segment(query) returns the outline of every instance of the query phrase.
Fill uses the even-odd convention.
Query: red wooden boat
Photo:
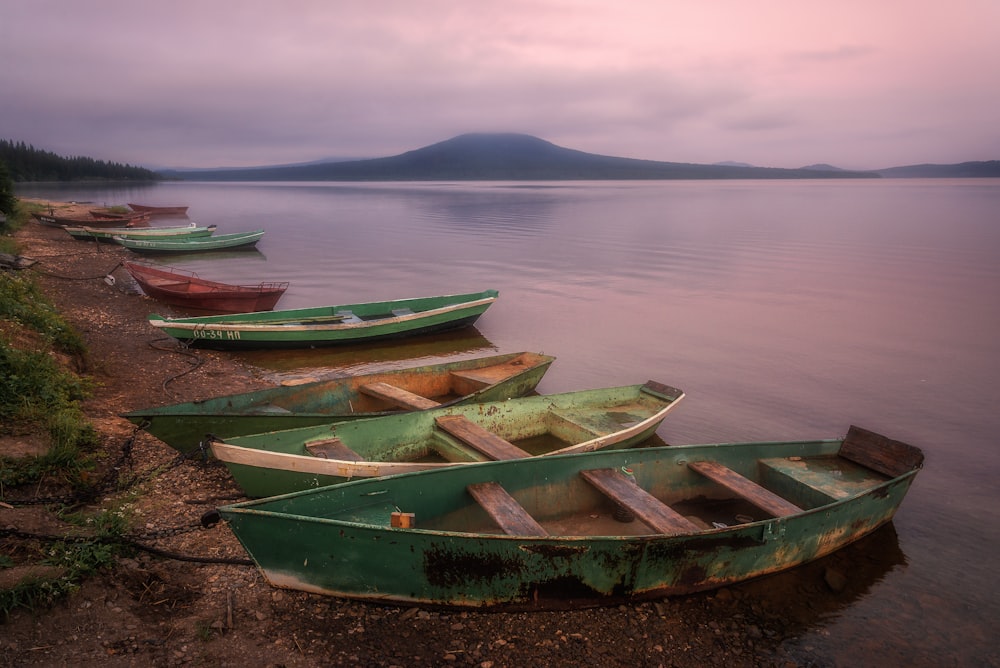
[[[139,285],[145,294],[165,303],[183,308],[222,313],[240,313],[272,310],[289,285],[289,282],[263,282],[256,285],[235,285],[202,279],[194,273],[166,266],[130,261],[125,261],[121,264]]]
[[[186,215],[189,206],[152,206],[133,203],[128,203],[128,206],[136,212],[144,212],[153,215]]]

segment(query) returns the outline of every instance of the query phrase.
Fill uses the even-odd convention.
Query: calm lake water
[[[682,388],[689,395],[658,431],[671,444],[838,437],[853,423],[923,448],[927,461],[892,525],[834,558],[850,580],[846,592],[834,594],[822,584],[822,571],[808,568],[746,585],[748,596],[791,595],[788,623],[801,630],[788,649],[812,665],[1000,665],[1000,598],[994,588],[1000,542],[997,482],[1000,469],[1000,180],[866,180],[862,181],[710,182],[271,184],[172,183],[130,188],[18,187],[18,195],[107,203],[188,204],[190,219],[229,232],[266,228],[257,251],[166,257],[163,261],[224,282],[292,281],[278,309],[496,289],[501,297],[471,330],[408,343],[299,352],[241,353],[277,379],[523,350],[554,354],[558,359],[538,389],[545,393],[656,380]]]

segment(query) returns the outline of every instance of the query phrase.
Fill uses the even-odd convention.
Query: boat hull
[[[216,226],[199,226],[189,225],[180,227],[110,228],[96,228],[91,226],[77,227],[65,227],[66,232],[77,240],[92,241],[98,241],[111,244],[116,244],[115,235],[128,239],[169,238],[175,239],[182,238],[209,237],[214,233]]]
[[[188,211],[189,206],[156,206],[144,205],[132,203],[128,203],[128,206],[136,212],[147,213],[154,216],[165,215],[186,215]]]
[[[205,454],[210,454],[207,444],[203,444],[208,434],[221,438],[284,430],[399,413],[400,408],[363,393],[359,388],[372,383],[387,383],[446,405],[495,401],[527,395],[533,391],[553,362],[553,357],[527,352],[523,352],[336,378],[160,407],[136,410],[122,415],[174,449],[187,453],[202,447]]]
[[[155,314],[148,316],[152,325],[190,346],[226,350],[273,349],[305,348],[390,340],[453,330],[473,325],[497,298],[498,292],[491,290],[479,293],[327,307],[316,309],[300,309],[260,314],[179,319],[167,319]],[[354,316],[349,319],[335,316],[341,310],[350,311]],[[393,315],[392,310],[409,309],[407,314]]]
[[[123,266],[141,288],[146,295],[165,303],[185,308],[220,313],[238,313],[271,311],[289,286],[289,282],[268,282],[255,285],[234,285],[202,279],[192,272],[132,262],[124,262]]]
[[[921,465],[922,455],[910,459],[910,466],[889,477],[840,458],[841,440],[648,448],[484,464],[373,481],[360,481],[218,509],[272,586],[383,603],[491,609],[548,609],[612,604],[708,590],[783,571],[829,554],[873,532],[893,518]],[[761,462],[824,463],[825,471],[804,471],[801,480],[774,482],[774,487],[804,506],[802,512],[778,518],[760,514],[710,523],[728,499],[689,467],[690,462],[718,460],[761,482]],[[702,514],[704,527],[672,535],[653,531],[637,522],[615,522],[607,500],[581,479],[585,471],[631,466],[639,486],[665,502]],[[488,533],[489,518],[470,496],[469,485],[498,482],[551,532],[547,537]],[[849,483],[839,498],[810,503],[806,495],[796,496],[791,486],[825,485],[829,492],[838,486],[830,460],[843,467]],[[695,506],[699,496],[718,503]],[[558,533],[560,527],[572,527],[573,535]],[[596,536],[579,532],[594,527]]]
[[[237,484],[251,497],[271,496],[359,479],[468,465],[488,460],[491,456],[462,443],[461,437],[452,437],[440,420],[458,416],[513,444],[518,450],[509,456],[532,457],[635,446],[649,438],[685,395],[680,390],[651,381],[647,384],[516,398],[500,401],[459,405],[404,414],[216,440],[210,442],[213,455],[224,463]],[[327,442],[334,438],[345,450],[330,452],[310,450],[314,444]]]
[[[150,214],[138,213],[121,217],[96,217],[92,215],[80,217],[66,216],[60,216],[53,214],[33,213],[31,214],[38,222],[55,227],[81,227],[85,226],[92,227],[136,227],[147,225],[150,219]]]
[[[264,235],[264,230],[256,230],[251,232],[216,235],[206,237],[161,239],[147,238],[140,239],[123,237],[113,237],[117,243],[135,252],[143,254],[156,254],[185,253],[253,248]]]

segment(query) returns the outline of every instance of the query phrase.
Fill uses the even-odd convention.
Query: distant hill
[[[819,164],[815,164],[803,167],[802,169],[810,171],[831,172],[841,172],[845,170],[825,163],[821,163]]]
[[[924,164],[908,166],[904,166],[875,170],[878,175],[889,178],[965,178],[1000,177],[1000,161],[994,160],[991,161],[966,162],[948,165],[934,164]]]
[[[198,170],[162,170],[161,174],[169,178],[222,181],[429,181],[480,180],[484,181],[567,180],[736,179],[867,178],[879,178],[875,173],[863,172],[768,168],[729,164],[710,165],[653,161],[598,155],[565,148],[529,135],[504,133],[500,134],[467,134],[392,157],[317,164],[235,169]]]

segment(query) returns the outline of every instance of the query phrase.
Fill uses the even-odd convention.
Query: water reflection
[[[890,522],[866,537],[830,555],[788,571],[740,585],[743,596],[751,598],[775,612],[780,613],[789,631],[801,633],[837,615],[868,594],[893,571],[906,566],[908,560],[900,547],[895,525]]]
[[[218,251],[203,251],[184,253],[173,253],[139,254],[140,259],[161,263],[169,263],[179,264],[186,263],[190,264],[211,263],[233,259],[237,259],[241,261],[257,261],[266,262],[267,258],[259,249],[250,247]]]

